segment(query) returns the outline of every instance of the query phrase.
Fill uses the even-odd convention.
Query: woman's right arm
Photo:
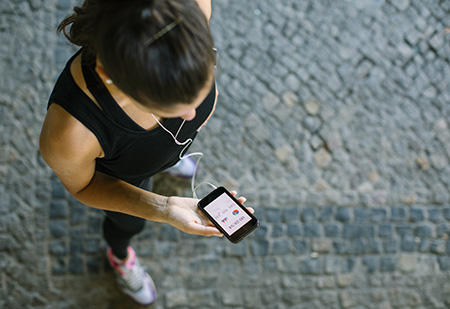
[[[58,105],[52,104],[49,109],[41,131],[40,144],[41,155],[72,196],[84,204],[96,208],[125,213],[152,221],[168,223],[187,233],[208,236],[220,236],[221,234],[201,213],[196,207],[197,200],[193,199],[176,197],[165,197],[136,187],[125,182],[95,170],[96,158],[102,157],[102,149],[93,133]]]

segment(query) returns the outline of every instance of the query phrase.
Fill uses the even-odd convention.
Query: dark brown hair
[[[84,47],[85,51],[99,58],[106,72],[118,88],[143,105],[169,107],[176,103],[191,103],[212,76],[214,62],[213,41],[206,17],[194,0],[85,0],[81,7],[74,7],[74,14],[65,18],[58,28],[73,44]]]

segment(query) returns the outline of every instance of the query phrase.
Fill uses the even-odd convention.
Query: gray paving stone
[[[341,273],[349,273],[353,272],[355,265],[357,261],[357,259],[352,257],[348,257],[350,258],[346,258],[341,266]]]
[[[87,271],[91,274],[100,274],[100,271],[102,266],[98,258],[88,258],[86,261],[86,265]]]
[[[330,220],[333,216],[333,207],[329,206],[325,206],[327,207],[322,207],[319,211],[319,217],[320,221],[326,222],[330,221]]]
[[[100,251],[100,241],[97,239],[89,239],[85,241],[84,247],[84,251],[87,253],[92,254],[96,253]]]
[[[58,219],[65,218],[67,215],[69,210],[68,209],[68,205],[67,201],[63,200],[53,200],[50,206],[50,210],[49,215],[51,219]]]
[[[434,225],[428,224],[422,224],[418,226],[417,227],[415,231],[415,235],[421,238],[424,238],[431,237],[435,234],[434,231]]]
[[[361,237],[361,226],[362,225],[349,223],[350,224],[345,224],[343,227],[343,232],[342,236],[347,239],[350,239],[357,238]]]
[[[256,308],[262,307],[361,308],[369,304],[379,308],[447,307],[448,270],[450,203],[448,165],[450,157],[448,119],[450,115],[448,83],[450,52],[445,23],[450,7],[449,1],[394,0],[390,1],[364,0],[349,6],[339,1],[312,2],[288,0],[284,2],[227,0],[213,2],[212,28],[221,56],[221,74],[218,78],[221,95],[215,116],[198,137],[195,145],[207,152],[200,178],[219,180],[249,191],[262,226],[238,246],[230,245],[223,239],[206,239],[178,232],[172,228],[151,224],[135,241],[143,262],[151,264],[157,286],[162,286],[157,308],[211,308],[217,305]],[[38,156],[38,136],[49,92],[60,70],[75,50],[54,34],[57,22],[70,12],[74,1],[31,1],[0,3],[1,26],[0,69],[8,73],[0,83],[0,271],[8,270],[0,280],[0,308],[47,307],[51,308],[118,306],[120,296],[115,294],[109,271],[102,258],[101,225],[102,215],[74,201]],[[226,279],[209,275],[217,268],[234,279],[238,286],[215,294],[216,287],[223,287]],[[312,109],[308,102],[318,102]],[[418,164],[418,156],[426,158]]]
[[[373,272],[377,271],[379,268],[379,260],[377,256],[367,256],[363,258],[363,263],[367,268],[368,272],[372,273]]]
[[[97,235],[101,233],[102,219],[97,217],[89,217],[88,220],[87,229],[87,233],[89,234],[93,234]]]
[[[55,241],[50,244],[49,249],[51,253],[58,256],[62,256],[66,254],[66,246],[64,241]]]
[[[52,182],[52,196],[55,198],[63,198],[67,197],[67,193],[68,194],[63,185],[59,181],[55,180],[56,181]]]
[[[381,242],[377,240],[371,239],[370,239],[367,244],[367,251],[370,253],[378,253],[382,252],[382,249]]]
[[[391,220],[396,221],[402,222],[407,220],[407,208],[405,207],[395,207],[391,208]]]
[[[355,208],[354,211],[354,217],[355,221],[362,222],[366,222],[368,219],[368,210],[363,208]]]
[[[293,245],[295,253],[302,254],[304,254],[308,252],[308,246],[306,241],[304,240],[294,240],[293,243]]]
[[[78,239],[74,240],[73,239],[70,243],[70,251],[71,255],[81,255],[83,252],[83,245],[82,240]]]
[[[305,237],[321,237],[322,235],[322,233],[321,226],[316,223],[307,223],[303,225],[304,227],[304,233]]]
[[[298,223],[292,223],[287,225],[287,236],[290,237],[299,236],[303,235],[302,228],[300,224]]]
[[[308,222],[315,221],[316,217],[316,209],[312,207],[308,207],[303,209],[301,217],[303,222]]]
[[[437,254],[445,254],[446,252],[446,243],[444,240],[440,239],[436,240],[433,240],[430,246],[430,251]]]
[[[442,257],[438,257],[438,261],[440,269],[443,271],[449,270],[450,268],[450,257],[446,256],[440,256]]]
[[[267,209],[266,210],[267,221],[269,222],[276,223],[280,223],[281,221],[281,210],[276,208],[269,208]]]
[[[449,221],[450,221],[450,207],[445,207],[443,210],[444,214],[444,218]]]
[[[383,225],[379,225],[378,230],[378,236],[382,238],[388,238],[392,237],[393,233],[392,229],[392,225],[390,224],[381,224]]]
[[[374,208],[376,209],[371,209],[370,213],[370,217],[372,222],[380,222],[385,220],[387,216],[387,212],[386,209],[378,208]]]
[[[58,238],[62,238],[62,237],[67,235],[67,231],[68,227],[67,228],[67,223],[63,221],[59,221],[53,220],[55,221],[50,222],[50,232],[53,237]]]
[[[293,208],[288,208],[284,210],[284,219],[283,221],[288,223],[291,222],[296,222],[300,216],[300,211],[298,207],[291,207]]]
[[[285,255],[290,253],[290,241],[287,239],[278,239],[280,240],[275,240],[273,244],[273,254],[276,255]]]
[[[346,242],[340,240],[336,240],[333,242],[333,246],[336,254],[345,254],[349,252],[348,246]]]
[[[339,237],[339,225],[335,224],[328,224],[324,226],[325,232],[325,236],[328,237]]]
[[[407,236],[409,237],[404,237],[401,241],[401,250],[405,252],[414,252],[416,246],[416,242],[414,238]]]
[[[352,255],[359,256],[364,255],[368,250],[366,242],[360,239],[354,239],[356,240],[352,240],[350,246],[350,252]]]
[[[67,269],[65,260],[63,259],[65,258],[58,257],[60,258],[53,259],[52,262],[52,274],[55,275],[62,275],[67,273]]]
[[[75,227],[71,227],[70,229],[70,233],[71,239],[76,240],[80,240],[84,238],[85,237],[86,229],[84,226],[77,226]]]
[[[431,249],[431,243],[426,239],[421,239],[418,244],[418,251],[421,252],[429,252]]]
[[[269,250],[269,242],[266,240],[262,239],[258,239],[251,243],[251,245],[252,253],[257,256],[266,256]]]
[[[396,228],[397,234],[403,238],[403,237],[408,236],[413,236],[414,232],[413,231],[413,227],[408,225],[397,225]]]
[[[389,272],[395,271],[397,268],[398,263],[398,259],[394,257],[389,256],[385,256],[380,258],[380,271],[384,271]]]
[[[371,225],[362,225],[361,228],[361,237],[372,238],[376,237],[375,236],[375,226]]]
[[[275,238],[278,237],[283,236],[285,234],[284,231],[284,226],[282,225],[277,224],[272,226],[272,232],[271,236]]]
[[[351,217],[350,217],[351,215],[350,208],[344,208],[338,207],[340,208],[337,208],[335,219],[342,222],[349,222]]]
[[[304,259],[302,259],[300,263],[300,272],[303,274],[321,274],[322,272],[322,263],[320,259],[308,258]]]
[[[399,249],[399,241],[396,239],[388,239],[384,241],[384,251],[389,254],[389,253],[394,254],[392,253],[397,253]]]
[[[86,206],[78,203],[76,204],[70,205],[70,213],[71,211],[70,222],[72,224],[79,224],[85,221],[86,215],[87,209],[86,211]]]
[[[436,228],[436,233],[437,237],[443,237],[443,238],[447,237],[450,233],[450,224],[446,223],[439,223]]]
[[[75,255],[71,257],[70,256],[68,265],[69,271],[73,274],[80,274],[84,272],[83,267],[83,259],[79,256]]]

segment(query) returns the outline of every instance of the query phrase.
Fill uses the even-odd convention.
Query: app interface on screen
[[[248,222],[251,221],[251,217],[244,211],[238,206],[235,203],[226,193],[224,193],[210,203],[205,209],[228,234],[231,235]]]

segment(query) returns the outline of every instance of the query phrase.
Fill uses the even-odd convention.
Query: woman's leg
[[[144,228],[146,220],[141,218],[117,212],[105,211],[106,215],[103,225],[103,234],[106,241],[112,250],[114,256],[120,259],[124,259],[128,256],[128,251],[127,249],[131,241],[132,237],[141,232]],[[148,191],[152,190],[152,177],[140,183],[139,187]]]
[[[110,246],[115,257],[119,259],[124,259],[128,256],[128,251],[127,249],[130,243],[133,236],[136,235],[142,231],[145,225],[145,219],[140,218],[121,213],[116,212],[106,211],[106,216],[103,225],[103,229],[104,237],[109,246]]]

